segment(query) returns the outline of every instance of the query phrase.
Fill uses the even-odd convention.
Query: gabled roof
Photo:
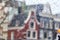
[[[34,13],[34,17],[36,20],[38,24],[39,24],[39,23],[36,16],[36,9],[32,8],[34,9],[30,9],[27,19],[23,22],[26,23],[27,23],[31,16],[31,11],[35,12]]]

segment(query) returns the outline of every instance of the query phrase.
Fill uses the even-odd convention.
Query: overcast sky
[[[60,0],[25,0],[27,5],[36,4],[41,4],[39,3],[46,4],[47,2],[50,3],[52,12],[53,14],[60,13]]]

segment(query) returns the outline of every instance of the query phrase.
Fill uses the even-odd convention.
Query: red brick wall
[[[23,40],[24,36],[25,36],[27,35],[22,33],[26,32],[29,28],[29,23],[31,20],[31,16],[30,18],[27,22],[26,24],[25,22],[25,27],[21,30],[18,32],[17,30],[19,29],[15,30],[8,30],[8,39],[11,39],[11,32],[14,32],[14,38],[18,39],[19,38],[21,37]],[[37,19],[34,17],[34,19],[33,19],[35,23],[35,27],[36,29],[34,30],[37,30],[37,40],[38,40],[39,34],[39,25],[37,23]],[[34,14],[30,15],[32,16],[33,15],[34,16]]]

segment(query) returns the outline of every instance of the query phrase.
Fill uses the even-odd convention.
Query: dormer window
[[[20,23],[19,20],[16,20],[16,26],[19,26]]]
[[[18,7],[18,12],[20,15],[22,8],[21,7]]]

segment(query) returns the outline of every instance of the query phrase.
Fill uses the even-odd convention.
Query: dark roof
[[[24,19],[25,21],[28,15],[28,11],[27,13],[15,15],[14,16],[11,21],[11,23],[7,26],[12,27],[13,25],[13,28],[16,24],[16,20],[19,21],[19,26],[22,26],[24,23]],[[40,12],[43,10],[43,4],[39,4],[35,5],[29,5],[25,7],[27,7],[26,11],[27,9],[30,10],[30,8],[36,8],[36,15],[38,22],[40,19],[40,18],[38,14]]]
[[[14,15],[14,16],[11,21],[11,23],[7,26],[12,27],[13,25],[13,28],[16,24],[16,21],[19,21],[19,25],[17,26],[22,26],[24,24],[24,20],[27,18],[25,14],[17,14],[19,15]]]

